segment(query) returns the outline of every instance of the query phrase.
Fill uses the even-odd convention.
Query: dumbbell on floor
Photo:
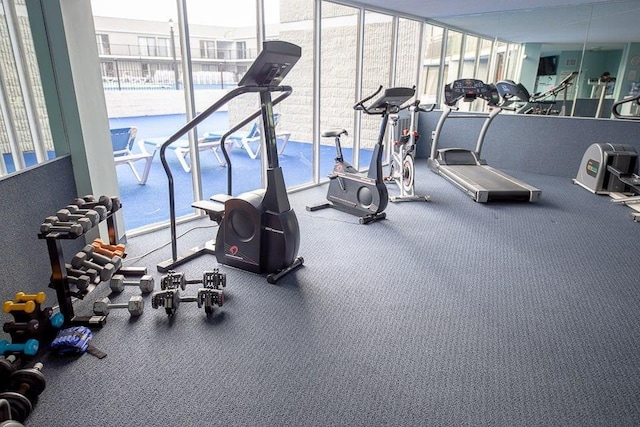
[[[46,386],[46,381],[44,376],[41,371],[43,366],[42,363],[37,363],[31,368],[27,368],[18,370],[13,373],[10,378],[10,391],[0,393],[0,399],[6,399],[10,404],[12,416],[12,420],[18,421],[22,423],[27,419],[37,401],[38,397],[44,390]]]
[[[94,313],[98,315],[108,315],[111,309],[117,309],[126,308],[132,316],[139,316],[143,313],[144,307],[144,301],[140,295],[131,297],[127,303],[111,303],[108,297],[100,298],[94,302],[93,309]]]
[[[126,280],[124,275],[118,275],[113,276],[110,281],[110,287],[113,292],[122,292],[125,286],[135,286],[139,287],[142,293],[148,293],[153,291],[154,287],[154,280],[153,276],[149,275],[145,275],[141,277],[138,281],[132,280]]]

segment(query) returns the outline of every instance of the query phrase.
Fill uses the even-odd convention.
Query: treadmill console
[[[494,85],[490,84],[485,84],[483,81],[475,79],[461,79],[445,85],[445,104],[449,106],[455,106],[460,99],[462,99],[466,102],[471,102],[478,98],[484,99],[491,105],[496,105],[500,100],[499,94]]]

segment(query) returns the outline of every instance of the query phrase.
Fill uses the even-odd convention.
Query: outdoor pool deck
[[[159,152],[155,152],[148,179],[146,185],[140,185],[127,165],[120,165],[116,167],[124,218],[125,230],[129,231],[151,224],[169,220],[169,194],[168,179],[160,159]],[[293,187],[312,182],[313,148],[311,143],[290,140],[285,149],[279,156],[279,164],[282,168],[287,187]],[[234,147],[231,152],[233,195],[261,188],[261,169],[262,165],[260,157],[252,160],[243,148]],[[174,180],[176,215],[180,217],[194,212],[191,204],[194,199],[191,173],[185,172],[179,160],[171,150],[166,150],[165,154]],[[221,165],[211,150],[200,152],[200,171],[202,180],[203,198],[207,198],[215,194],[227,192],[227,165]],[[326,176],[332,171],[335,155],[335,147],[331,145],[320,145],[320,177]],[[372,150],[360,150],[361,164],[369,165]],[[345,147],[342,152],[346,160],[351,162],[353,149]],[[152,139],[162,145],[163,138]]]

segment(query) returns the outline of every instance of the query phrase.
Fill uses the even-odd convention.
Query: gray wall
[[[51,270],[46,240],[38,239],[40,225],[47,216],[53,215],[72,201],[77,196],[70,156],[64,156],[0,179],[0,193],[2,197],[2,208],[0,212],[0,302],[12,299],[17,291],[32,293],[46,291],[47,295],[46,307],[57,304],[55,292],[48,287]],[[63,241],[63,252],[67,261],[85,244],[84,237],[74,240]],[[13,320],[11,315],[5,314],[3,322]]]
[[[591,144],[599,142],[607,142],[633,145],[640,153],[640,122],[620,121],[604,119],[525,115],[501,114],[495,118],[487,134],[481,155],[490,165],[500,169],[517,170],[555,176],[574,178],[584,153]],[[474,148],[483,119],[460,119],[446,120],[438,148],[451,147]],[[435,111],[431,113],[421,113],[419,120],[419,132],[421,136],[418,145],[417,156],[427,158],[429,154],[431,133],[435,128],[441,112]]]

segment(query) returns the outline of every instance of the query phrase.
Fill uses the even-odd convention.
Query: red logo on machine
[[[230,247],[229,250],[230,255],[234,256],[237,255],[239,249],[238,248],[236,245],[234,245]]]

